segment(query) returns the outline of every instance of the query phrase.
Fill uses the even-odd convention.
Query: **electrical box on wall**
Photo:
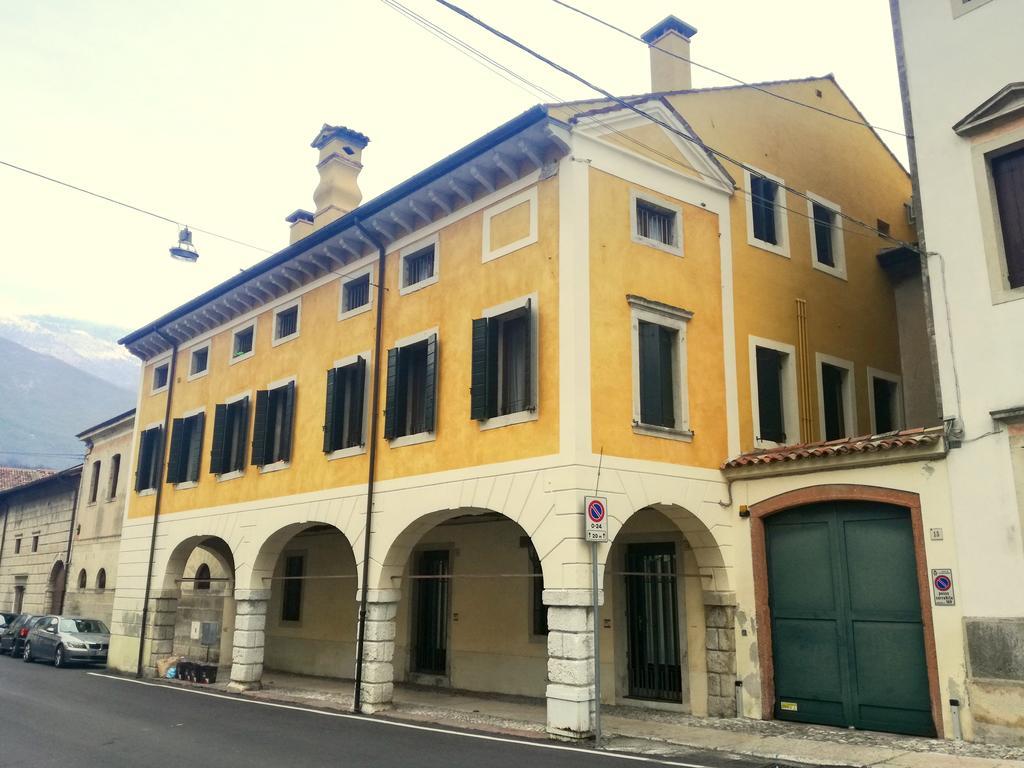
[[[218,645],[220,640],[220,624],[217,622],[201,622],[200,641],[202,645],[209,646]]]
[[[190,639],[195,640],[200,640],[201,622],[197,621],[192,621],[190,629]]]

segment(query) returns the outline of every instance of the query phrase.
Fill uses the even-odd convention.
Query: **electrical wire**
[[[650,45],[640,37],[610,22],[562,0],[550,0],[554,3],[600,24],[646,46],[651,47],[673,58],[680,60],[734,82],[780,100],[824,114],[840,120],[894,135],[908,138],[907,134],[901,131],[873,125],[865,121],[859,120],[835,113],[820,107],[785,96],[739,78],[656,45]]]
[[[785,191],[810,202],[815,202],[809,195],[786,184],[782,184],[720,150],[708,145],[701,140],[638,108],[635,104],[613,94],[506,34],[460,7],[446,0],[435,0],[436,2],[566,76],[599,93],[607,99],[697,146],[708,153],[733,164],[758,178],[769,180]],[[833,210],[835,216],[865,229],[879,237],[916,252],[916,247],[846,213]],[[782,209],[806,218],[812,218],[807,214],[780,204]],[[737,185],[737,190],[751,197],[751,192]],[[389,4],[396,0],[386,0]]]
[[[149,210],[116,199],[38,172],[19,165],[0,159],[0,164],[12,169],[50,182],[128,209],[175,225],[179,229],[182,225],[179,221]],[[271,254],[273,251],[212,231],[193,226],[191,230],[197,232],[245,247]]]

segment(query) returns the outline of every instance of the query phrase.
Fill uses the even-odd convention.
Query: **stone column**
[[[270,589],[253,590],[235,589],[235,622],[233,639],[230,691],[258,690],[261,686],[261,679],[263,670],[266,618],[270,596]]]
[[[170,596],[151,595],[150,600],[146,632],[146,636],[149,648],[144,667],[144,675],[150,677],[155,677],[157,672],[156,667],[157,660],[173,655],[178,598],[176,593]]]
[[[735,691],[736,669],[735,623],[735,606],[715,604],[708,602],[704,605],[706,629],[706,662],[708,685],[708,715],[712,717],[737,717]],[[706,595],[707,601],[716,596]]]
[[[547,732],[554,737],[571,740],[581,740],[592,737],[595,693],[593,633],[594,621],[591,591],[579,589],[546,589],[543,593],[544,602],[548,607],[548,637]]]
[[[365,629],[360,690],[361,712],[368,714],[386,709],[391,705],[394,687],[394,670],[393,661],[395,646],[397,610],[402,591],[394,589],[370,589],[368,593],[365,620]]]

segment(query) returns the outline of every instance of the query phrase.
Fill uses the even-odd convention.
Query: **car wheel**
[[[60,644],[54,651],[53,664],[55,668],[62,668],[66,666],[66,661],[64,647]]]
[[[23,649],[22,654],[22,660],[27,663],[29,663],[33,661],[31,646],[30,642],[26,642]]]

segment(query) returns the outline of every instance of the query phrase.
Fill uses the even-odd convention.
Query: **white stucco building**
[[[969,703],[979,738],[1019,741],[1024,714],[1024,516],[1024,134],[1024,59],[1020,39],[1024,24],[1024,5],[1016,0],[891,0],[910,148],[915,179],[916,219],[930,283],[932,321],[943,412],[952,436],[948,465],[953,522],[957,532],[954,562],[956,597],[963,610],[968,685],[959,697]]]

